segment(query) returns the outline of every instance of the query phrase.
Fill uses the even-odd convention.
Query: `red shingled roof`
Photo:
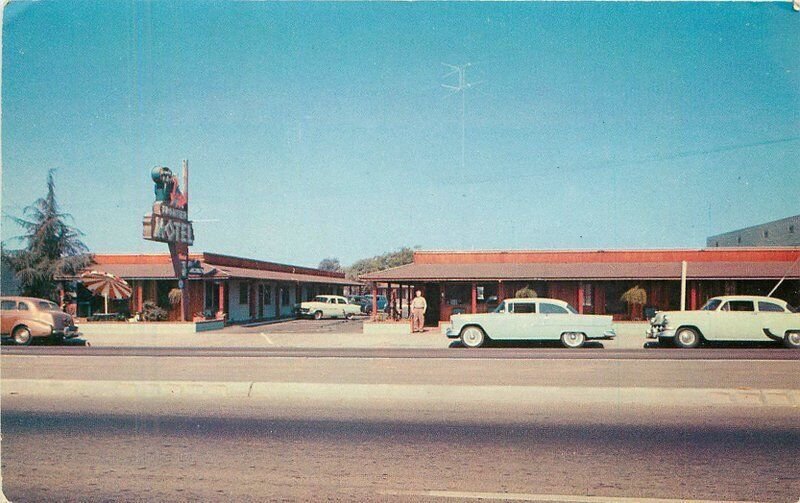
[[[414,263],[396,268],[363,275],[360,279],[370,281],[457,281],[480,280],[570,280],[679,279],[681,274],[681,261],[688,261],[687,276],[693,279],[767,279],[780,278],[788,273],[790,278],[800,278],[800,264],[794,264],[800,257],[800,248],[795,247],[750,248],[665,249],[659,250],[540,250],[482,251],[415,251]]]

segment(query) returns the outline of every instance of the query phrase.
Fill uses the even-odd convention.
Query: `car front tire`
[[[699,346],[701,340],[698,331],[692,328],[681,328],[676,333],[674,339],[674,344],[681,348],[695,348]]]
[[[485,343],[486,337],[485,332],[481,328],[474,326],[469,326],[462,329],[460,337],[463,345],[470,348],[479,348]]]
[[[26,346],[31,344],[33,337],[30,331],[27,327],[19,327],[14,330],[13,334],[13,338],[14,342],[18,345],[22,345]]]
[[[791,331],[786,333],[784,339],[784,344],[786,348],[793,349],[800,349],[800,332],[795,331]]]
[[[564,332],[561,337],[561,341],[563,346],[569,348],[578,348],[582,347],[585,342],[585,334],[578,332]]]
[[[317,320],[321,320],[323,316],[323,315],[322,311],[316,311],[313,316],[314,319]]]
[[[345,316],[346,319],[348,320],[352,320],[354,318],[354,314],[352,313],[347,313]]]

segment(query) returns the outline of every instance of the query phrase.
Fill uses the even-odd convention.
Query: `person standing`
[[[424,316],[427,310],[427,303],[420,290],[416,290],[416,295],[411,304],[412,326],[412,332],[424,332]]]

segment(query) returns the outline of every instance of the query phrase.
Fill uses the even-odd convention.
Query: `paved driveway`
[[[362,333],[363,329],[363,318],[357,318],[352,320],[338,319],[327,319],[319,320],[301,319],[250,325],[237,325],[227,327],[222,331],[232,333],[263,333],[267,334],[294,333],[312,334],[317,333]]]

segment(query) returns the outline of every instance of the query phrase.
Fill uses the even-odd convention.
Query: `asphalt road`
[[[795,352],[780,349],[734,348],[703,350],[569,351],[545,348],[338,350],[198,350],[35,347],[2,352],[2,469],[4,494],[13,501],[497,501],[622,502],[733,501],[796,502],[800,497],[800,392],[800,363]]]

